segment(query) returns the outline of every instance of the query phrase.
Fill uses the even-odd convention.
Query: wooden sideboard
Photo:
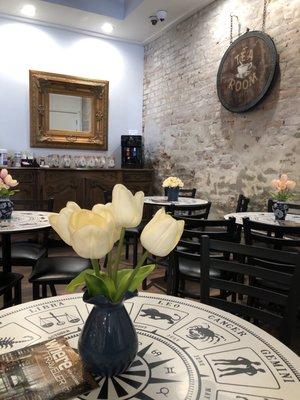
[[[104,191],[111,191],[115,184],[121,183],[134,192],[142,190],[147,195],[151,194],[152,190],[153,176],[153,169],[73,169],[51,168],[8,168],[13,177],[19,181],[18,189],[21,190],[15,196],[15,198],[24,199],[34,199],[43,200],[54,196],[54,211],[58,211],[65,206],[66,202],[71,200],[77,202],[82,208],[91,208],[95,203],[104,203]]]

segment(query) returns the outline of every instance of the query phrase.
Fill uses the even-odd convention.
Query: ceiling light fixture
[[[113,32],[114,28],[112,25],[112,24],[105,22],[107,23],[104,23],[101,27],[101,28],[104,33],[109,34]]]
[[[22,14],[28,17],[34,17],[36,12],[36,7],[30,4],[27,4],[22,7],[21,12]]]

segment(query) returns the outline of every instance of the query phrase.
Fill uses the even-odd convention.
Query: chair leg
[[[47,298],[47,284],[42,284],[42,298]]]
[[[147,278],[145,278],[142,283],[142,288],[143,290],[147,290],[148,286],[147,282]]]
[[[136,235],[134,235],[133,242],[133,268],[135,268],[137,264],[138,252],[138,236]]]
[[[34,281],[32,285],[33,293],[33,300],[37,300],[40,299],[40,291],[39,284],[35,282]]]
[[[52,296],[57,296],[57,294],[54,284],[51,284],[49,285]]]
[[[15,293],[15,297],[14,304],[17,305],[22,303],[22,299],[21,286],[21,281],[19,281],[15,286],[15,290],[14,288]]]

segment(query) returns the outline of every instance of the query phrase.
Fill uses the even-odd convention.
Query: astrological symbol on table
[[[174,312],[174,316],[169,315],[165,313],[162,313],[156,309],[152,308],[147,308],[149,309],[142,309],[140,315],[142,317],[147,317],[151,319],[158,320],[165,320],[169,323],[167,324],[173,324],[181,319],[181,316],[175,313]]]
[[[29,342],[29,341],[33,340],[33,337],[28,335],[27,335],[22,338],[23,339],[17,340],[16,341],[15,337],[0,337],[0,347],[1,349],[5,348],[11,348],[16,344]]]
[[[225,372],[221,374],[220,373],[220,377],[232,375],[245,374],[251,376],[255,375],[259,372],[265,373],[266,371],[261,368],[255,368],[255,366],[260,366],[261,362],[254,361],[250,361],[249,359],[242,357],[238,357],[235,359],[218,359],[212,360],[215,366],[219,365],[230,366],[227,368],[216,368],[220,372]]]
[[[49,313],[50,316],[43,317],[39,317],[39,323],[42,328],[49,328],[53,326],[55,324],[58,326],[63,325],[67,322],[73,324],[71,323],[76,323],[80,321],[80,318],[73,315],[67,313],[55,315],[54,313],[50,312]]]
[[[218,343],[221,339],[225,341],[226,339],[221,335],[217,334],[210,329],[210,325],[208,324],[204,324],[200,325],[196,325],[189,328],[188,327],[188,332],[187,337],[194,340],[207,341],[211,342]]]
[[[164,367],[166,371],[166,374],[174,374],[175,373],[174,368],[175,367]]]
[[[169,389],[165,387],[162,387],[159,392],[156,392],[156,394],[162,394],[166,397],[167,397],[169,393]]]

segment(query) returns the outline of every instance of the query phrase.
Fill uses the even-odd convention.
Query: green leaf
[[[127,283],[130,277],[134,270],[132,269],[122,269],[117,272],[117,285],[115,295],[114,297],[114,301],[117,301],[121,299],[126,289],[127,285]]]
[[[118,271],[117,278],[117,287],[116,292],[114,297],[114,301],[120,301],[126,291],[134,292],[140,285],[145,278],[155,269],[155,264],[151,265],[147,265],[140,267],[136,269],[123,269]],[[131,278],[132,273],[135,275],[129,287],[128,286],[128,282]]]
[[[115,292],[115,287],[114,283],[110,277],[103,273],[99,276],[95,276],[94,274],[87,273],[85,276],[85,280],[88,290],[89,294],[91,297],[96,295],[101,294],[108,298],[112,300],[114,296]]]
[[[138,268],[135,276],[128,289],[130,292],[134,292],[140,285],[145,278],[152,273],[156,266],[155,264],[149,264],[151,265],[146,265]]]
[[[85,284],[85,280],[86,274],[91,273],[93,273],[93,269],[91,269],[89,268],[79,273],[67,286],[67,290],[71,292],[73,292],[79,286]]]

